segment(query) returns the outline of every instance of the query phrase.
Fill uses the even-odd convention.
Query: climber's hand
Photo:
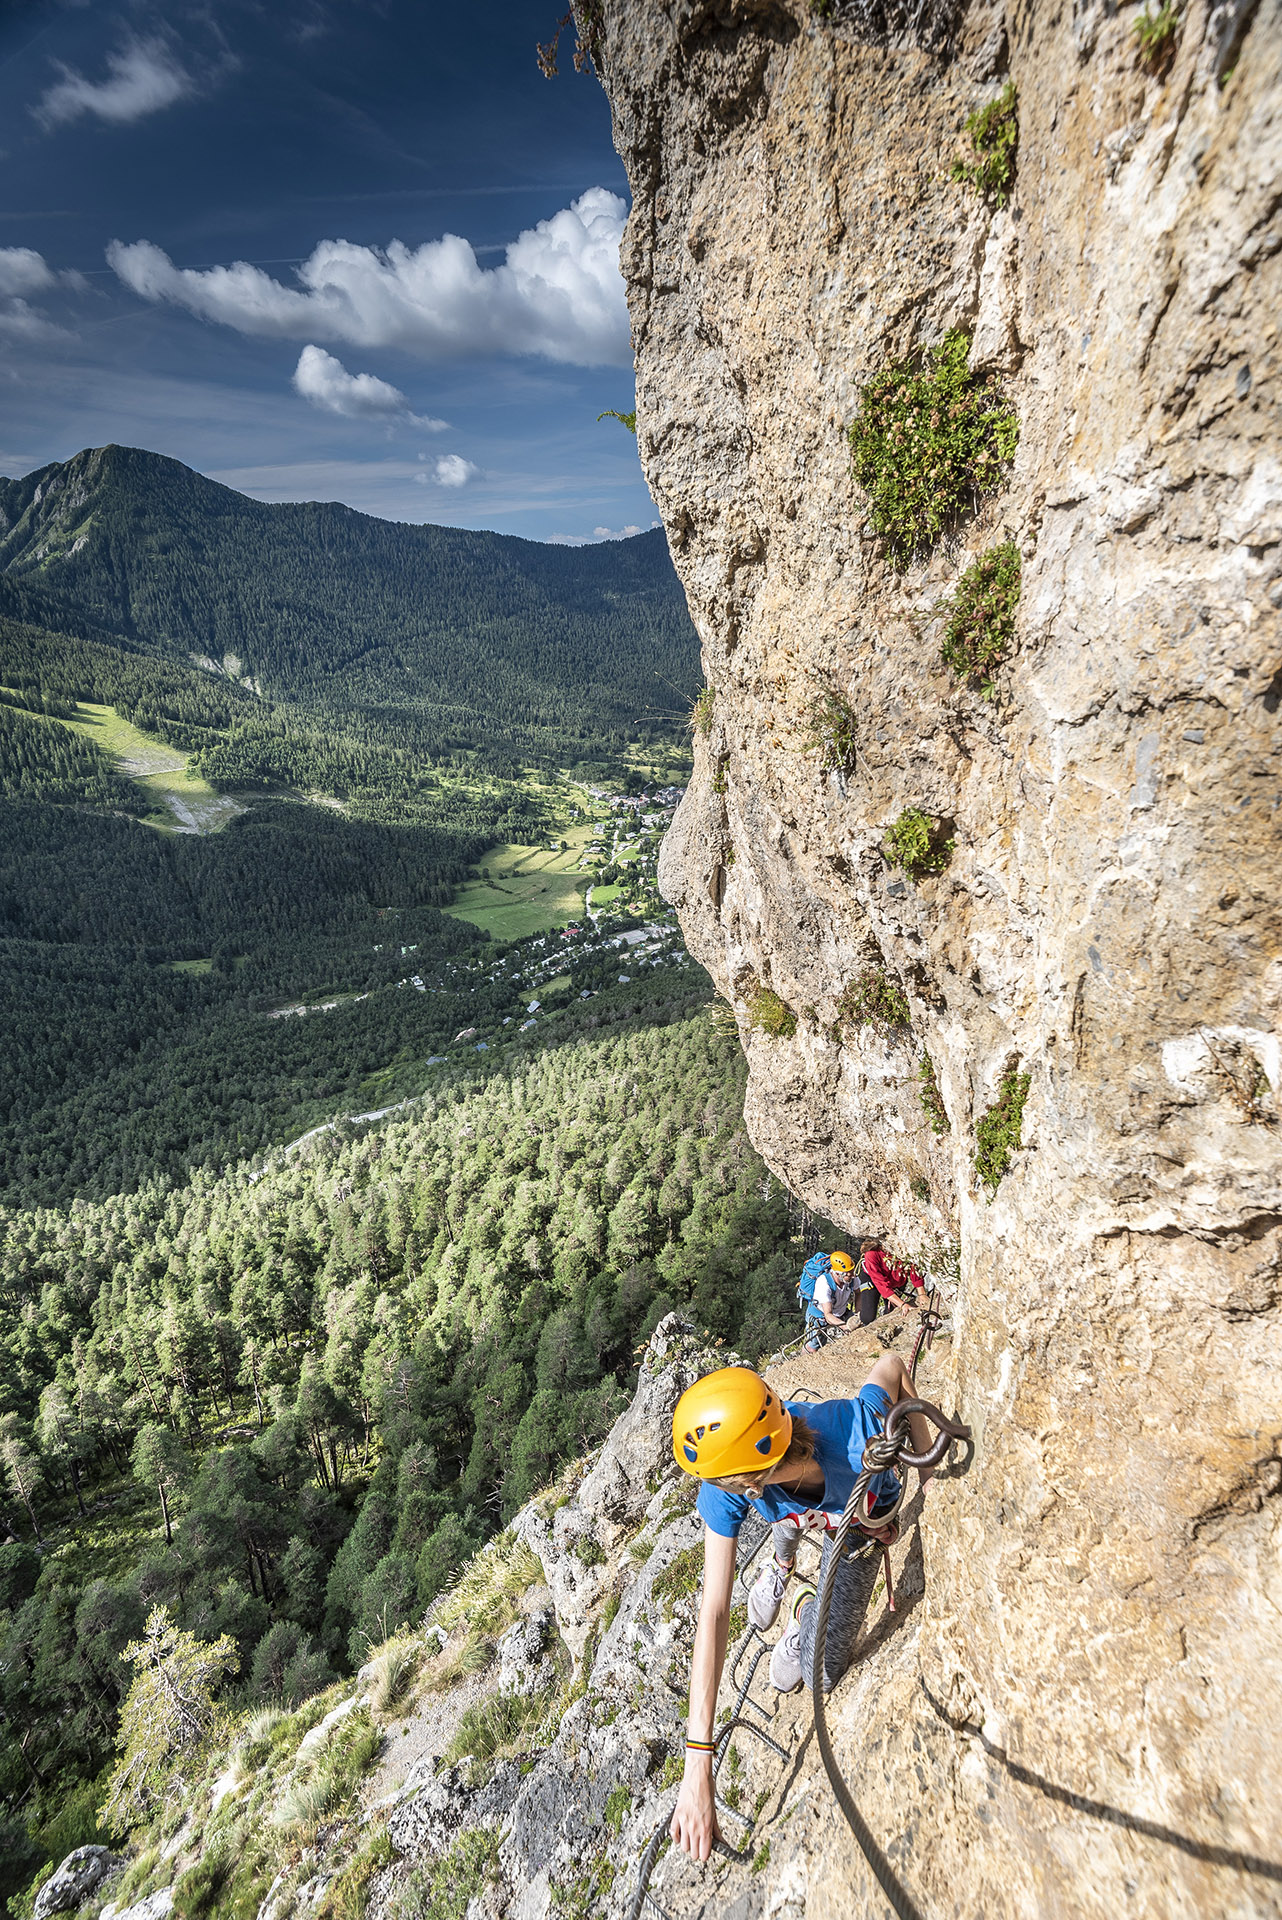
[[[688,1764],[670,1826],[671,1838],[698,1862],[706,1862],[711,1855],[714,1840],[720,1836],[715,1810],[710,1764]]]

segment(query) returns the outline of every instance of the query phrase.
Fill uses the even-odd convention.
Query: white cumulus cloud
[[[440,485],[452,488],[463,487],[480,475],[480,470],[476,465],[457,454],[439,456],[433,463],[431,477]],[[428,475],[417,475],[420,484],[427,484]]]
[[[486,270],[467,241],[451,233],[413,249],[395,240],[384,250],[337,240],[322,241],[297,271],[298,286],[287,285],[245,261],[203,270],[179,268],[151,242],[111,243],[106,257],[122,281],[142,298],[170,303],[248,334],[407,350],[434,359],[500,354],[536,355],[555,361],[587,365],[624,364],[630,360],[629,326],[617,255],[627,208],[620,197],[595,187],[566,208],[522,233],[508,246],[503,264]]]
[[[112,124],[126,124],[169,106],[193,90],[192,80],[161,40],[152,39],[132,42],[107,58],[107,78],[94,82],[72,68],[62,66],[62,78],[45,92],[34,111],[49,126],[91,114]]]
[[[317,408],[348,417],[362,418],[403,419],[429,431],[443,430],[447,423],[413,414],[405,395],[394,386],[371,374],[351,374],[337,358],[318,346],[310,344],[303,348],[293,376],[293,384],[297,392]]]
[[[639,534],[644,530],[638,525],[626,525],[620,529],[615,530],[602,526],[595,527],[592,532],[595,539],[602,540],[615,540],[629,538]]]

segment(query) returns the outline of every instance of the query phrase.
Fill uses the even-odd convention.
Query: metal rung
[[[781,1758],[787,1760],[790,1756],[789,1749],[783,1746],[756,1724],[736,1715],[719,1732],[717,1737],[721,1751],[718,1755],[716,1764],[719,1768],[721,1756],[728,1746],[729,1737],[737,1728],[750,1732]]]
[[[767,1648],[759,1629],[751,1624],[737,1652],[729,1676],[731,1686],[736,1689],[738,1697],[731,1717],[739,1711],[739,1703],[750,1685],[761,1657]],[[738,1676],[741,1663],[752,1648],[755,1641],[757,1643],[747,1680],[740,1683]]]

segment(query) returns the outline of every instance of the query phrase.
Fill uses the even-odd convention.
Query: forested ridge
[[[268,697],[192,663],[189,648],[147,626],[152,560],[193,541],[227,591],[243,589],[242,611],[271,623],[253,581],[253,556],[219,542],[219,515],[253,542],[275,514],[153,455],[98,459],[86,492],[83,462],[0,487],[0,514],[23,571],[0,575],[0,1196],[32,1202],[102,1195],[257,1149],[321,1119],[326,1101],[358,1100],[370,1074],[398,1095],[419,1089],[414,1070],[466,1020],[467,1007],[380,992],[406,976],[397,949],[411,946],[428,972],[483,936],[438,912],[489,845],[539,842],[557,823],[549,785],[531,786],[529,765],[569,757],[617,769],[617,751],[654,731],[648,724],[619,732],[582,697],[624,652],[643,659],[654,623],[677,633],[667,553],[611,561],[617,591],[592,557],[550,549],[544,573],[589,622],[558,646],[579,649],[590,679],[572,700],[554,678],[544,689],[555,718],[546,725],[524,679],[520,724],[476,719],[493,690],[474,640],[479,606],[508,605],[512,654],[532,603],[511,582],[485,585],[487,566],[511,546],[534,578],[544,561],[498,536],[459,536],[459,590],[448,567],[403,589],[429,593],[415,616],[451,638],[438,663],[440,702],[419,701],[417,672],[379,691],[403,702],[362,707],[341,672],[329,673],[325,704]],[[190,758],[190,770],[245,809],[217,834],[156,832],[145,790],[74,725],[92,702]],[[53,540],[53,510],[110,527],[111,580],[128,580],[143,609],[102,586],[81,552],[71,578],[31,546],[33,511]],[[328,1034],[249,1019],[290,996],[374,995],[334,1016]],[[391,528],[333,508],[347,529],[343,558],[377,600],[378,564],[351,545],[362,528],[373,544],[447,530]],[[284,599],[325,549],[325,515],[287,516],[295,574],[276,582]],[[522,673],[538,679],[547,660],[535,631]],[[539,604],[555,625],[558,604],[550,587]]]
[[[792,1330],[802,1216],[746,1143],[740,1049],[699,1008],[707,986],[675,973],[598,996],[584,1014],[622,1022],[516,1054],[501,1069],[461,1074],[406,1119],[321,1135],[297,1153],[67,1209],[0,1210],[2,1438],[6,1476],[0,1557],[0,1786],[10,1811],[4,1838],[15,1886],[44,1855],[92,1834],[93,1782],[106,1765],[128,1673],[118,1655],[156,1602],[205,1640],[231,1633],[241,1659],[236,1699],[291,1702],[317,1689],[401,1621],[415,1618],[475,1547],[572,1456],[599,1439],[625,1402],[637,1344],[674,1304],[755,1356]]]
[[[628,738],[679,739],[684,716],[673,708],[698,690],[697,643],[661,530],[596,547],[570,549],[485,532],[385,522],[331,502],[271,505],[253,501],[158,454],[108,446],[0,485],[0,566],[18,585],[43,596],[37,625],[58,625],[58,604],[71,603],[79,617],[171,661],[197,655],[253,681],[262,694],[337,715],[367,712],[384,736],[394,712],[406,743],[434,756],[480,746],[554,766],[618,750]]]

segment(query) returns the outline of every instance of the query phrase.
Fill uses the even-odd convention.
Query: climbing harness
[[[872,1482],[886,1472],[904,1466],[928,1470],[941,1464],[954,1441],[970,1441],[972,1429],[947,1417],[929,1401],[910,1399],[897,1402],[890,1410],[883,1433],[873,1435],[865,1445],[860,1469],[833,1537],[826,1567],[822,1568],[814,1604],[818,1607],[810,1683],[817,1746],[837,1801],[888,1902],[901,1920],[922,1919],[860,1812],[837,1762],[828,1728],[822,1670],[837,1570],[843,1561],[880,1548],[884,1555],[888,1608],[895,1611],[889,1548],[870,1536],[846,1554],[851,1530],[883,1529],[895,1521],[908,1496],[902,1475],[895,1505],[872,1517]],[[736,1652],[728,1677],[736,1693],[729,1719],[717,1734],[713,1765],[714,1805],[743,1824],[745,1845],[736,1850],[719,1837],[712,1842],[715,1854],[740,1865],[750,1861],[749,1841],[757,1815],[746,1816],[716,1793],[717,1778],[734,1732],[748,1731],[785,1761],[789,1752],[748,1716],[751,1711],[765,1716],[765,1709],[750,1697],[751,1685],[768,1645],[758,1628],[749,1626]],[[649,1891],[649,1881],[663,1849],[671,1818],[670,1807],[659,1821],[642,1858],[627,1920],[640,1920],[647,1905],[664,1920],[673,1919]],[[924,1342],[928,1350],[941,1322],[933,1289],[907,1370],[912,1377]],[[910,1451],[908,1419],[919,1413],[938,1429],[938,1437],[924,1455]],[[747,1589],[750,1571],[773,1532],[765,1526],[737,1562],[736,1580]],[[819,1394],[803,1386],[788,1397],[795,1400],[820,1400]]]

